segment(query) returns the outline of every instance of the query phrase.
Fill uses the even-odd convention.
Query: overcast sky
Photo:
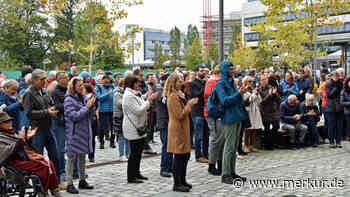
[[[144,4],[136,7],[128,8],[129,17],[121,22],[123,24],[137,24],[144,28],[146,27],[160,29],[168,31],[175,26],[179,27],[181,31],[186,32],[188,24],[194,24],[201,28],[200,20],[203,13],[203,0],[144,0]],[[225,14],[229,14],[232,11],[237,11],[241,10],[242,3],[248,0],[224,0],[224,8]],[[217,15],[219,11],[219,0],[212,0],[212,15]]]

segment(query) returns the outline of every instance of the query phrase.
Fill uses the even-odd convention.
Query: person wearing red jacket
[[[222,160],[224,144],[224,136],[222,130],[222,124],[219,118],[216,120],[208,116],[206,109],[206,106],[207,100],[209,96],[215,87],[218,80],[220,80],[220,67],[219,65],[214,68],[212,77],[208,81],[205,86],[204,95],[204,117],[206,118],[210,132],[209,139],[209,157],[208,164],[209,162],[208,172],[213,175],[217,176],[221,175],[222,169]],[[218,168],[215,167],[216,163],[218,164]]]

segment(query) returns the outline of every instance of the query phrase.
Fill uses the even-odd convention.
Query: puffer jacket
[[[106,86],[102,84],[103,85],[98,85],[96,88],[96,96],[98,99],[99,108],[99,112],[113,112],[113,97],[114,97],[113,93],[114,88],[112,84]],[[112,93],[110,94],[108,94],[108,93],[111,89]]]
[[[124,93],[122,102],[123,110],[123,133],[125,138],[129,140],[136,140],[144,138],[147,135],[140,136],[137,131],[137,128],[141,128],[147,124],[147,110],[148,110],[150,106],[150,102],[143,99],[140,91],[136,91],[132,89],[128,88],[127,87]]]
[[[346,90],[342,91],[340,99],[340,102],[343,106],[344,104],[344,114],[346,115],[350,115],[350,91],[348,91]]]
[[[289,83],[284,80],[280,83],[280,84],[282,91],[282,102],[286,101],[290,95],[293,95],[298,96],[299,92],[299,89],[296,83],[295,82]],[[292,92],[289,92],[288,89],[291,88],[292,90]]]

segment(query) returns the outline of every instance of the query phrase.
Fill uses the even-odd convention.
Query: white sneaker
[[[120,159],[120,161],[124,162],[128,161],[128,157],[127,159],[126,156],[121,156]]]

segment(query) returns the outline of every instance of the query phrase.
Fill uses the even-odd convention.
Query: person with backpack
[[[100,149],[104,149],[104,138],[105,132],[108,128],[107,126],[109,122],[110,127],[112,127],[113,121],[113,99],[114,95],[113,94],[114,88],[112,84],[110,82],[110,78],[106,75],[101,79],[103,80],[102,84],[97,86],[96,90],[96,94],[98,101],[100,121],[99,135],[100,145]],[[115,138],[115,134],[111,130],[110,145],[111,148],[115,148],[115,143],[114,145]]]
[[[215,117],[215,114],[208,115],[207,110],[207,104],[211,108],[217,107],[218,101],[211,101],[214,100],[211,95],[216,93],[215,88],[216,84],[220,79],[220,67],[218,64],[214,69],[212,78],[206,83],[204,94],[204,115],[207,120],[210,132],[209,141],[209,159],[208,164],[209,162],[208,172],[211,174],[216,176],[221,175],[222,169],[222,157],[224,145],[224,136],[222,130],[222,126],[220,118]],[[209,98],[210,98],[210,102],[207,102]],[[216,162],[217,164],[217,169],[216,166]]]
[[[222,182],[228,184],[232,185],[234,180],[238,178],[244,182],[247,179],[236,174],[236,151],[239,141],[241,122],[244,118],[244,115],[242,110],[243,100],[243,95],[245,91],[244,87],[242,87],[237,90],[233,80],[234,72],[234,67],[232,62],[227,61],[223,61],[220,66],[220,80],[216,85],[216,89],[219,101],[219,102],[224,108],[224,113],[222,117],[221,121],[223,125],[223,131],[225,139],[224,151],[222,167]]]

